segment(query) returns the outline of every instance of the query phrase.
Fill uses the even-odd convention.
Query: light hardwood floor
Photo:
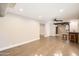
[[[79,54],[79,44],[73,43],[69,43],[68,41],[64,40],[63,40],[59,37],[51,37],[45,38],[41,37],[41,39],[36,41],[30,42],[32,43],[24,44],[24,45],[9,49],[2,51],[0,53],[1,56],[78,56]]]

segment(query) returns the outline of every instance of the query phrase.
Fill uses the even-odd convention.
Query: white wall
[[[44,24],[40,24],[40,34],[44,36],[45,34],[45,25]]]
[[[70,32],[79,32],[79,19],[73,19],[69,21],[70,23]]]
[[[45,37],[52,36],[56,36],[56,28],[54,27],[56,27],[53,23],[53,21],[47,21],[49,22],[45,23]]]
[[[45,26],[45,37],[51,36],[50,35],[50,21],[46,23]]]
[[[28,19],[26,19],[22,17],[16,15],[16,16],[11,14],[7,14],[9,15],[6,15],[6,17],[0,17],[0,50],[2,50],[15,46],[19,45],[23,43],[28,43],[26,42],[37,40],[41,38],[39,38],[40,36],[39,37],[40,31],[40,24],[36,21]]]
[[[50,36],[56,36],[56,27],[53,22],[52,20],[50,23]]]

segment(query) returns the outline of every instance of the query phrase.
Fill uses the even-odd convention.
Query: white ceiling
[[[9,8],[8,12],[20,15],[30,18],[32,18],[36,20],[40,20],[42,22],[54,19],[54,18],[63,19],[75,19],[79,18],[79,4],[77,3],[17,3],[14,8]]]

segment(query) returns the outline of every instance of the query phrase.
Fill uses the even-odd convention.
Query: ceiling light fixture
[[[64,10],[65,9],[60,9],[59,11],[61,14]]]
[[[21,8],[18,10],[21,12],[24,10]]]
[[[42,16],[37,16],[40,18],[42,18]]]

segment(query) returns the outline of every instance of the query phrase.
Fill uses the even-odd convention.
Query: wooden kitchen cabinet
[[[79,39],[78,37],[79,33],[77,32],[69,32],[69,40],[72,42],[78,43],[78,39]]]

